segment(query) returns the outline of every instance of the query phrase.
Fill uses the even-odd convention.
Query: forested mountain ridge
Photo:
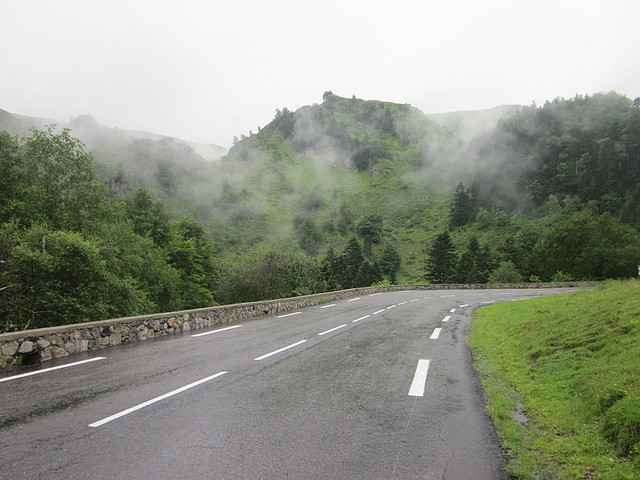
[[[111,147],[89,116],[76,120],[75,129],[97,133],[91,145],[102,145],[92,156],[71,132],[44,128],[23,139],[0,134],[0,166],[5,174],[0,182],[0,312],[5,330],[244,301],[289,296],[377,283],[474,283],[630,277],[640,262],[638,190],[639,102],[614,93],[554,100],[541,107],[501,108],[491,121],[494,126],[474,129],[474,135],[455,133],[410,105],[341,97],[325,91],[323,102],[295,110],[279,109],[269,124],[237,140],[226,155],[214,163],[205,161],[188,148],[169,141],[117,142]],[[468,125],[485,114],[459,113],[447,118],[450,125]]]
[[[639,226],[640,216],[637,208],[640,192],[640,98],[633,101],[613,92],[579,97],[569,99],[556,99],[539,108],[526,106],[513,116],[501,122],[495,130],[476,144],[480,168],[476,181],[483,204],[511,211],[523,204],[521,195],[514,196],[512,191],[505,189],[505,183],[525,192],[530,208],[542,206],[552,194],[562,207],[573,202],[587,204],[601,214],[606,211],[619,216],[627,223]]]

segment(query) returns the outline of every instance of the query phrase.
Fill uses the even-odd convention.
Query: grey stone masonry
[[[393,291],[412,290],[474,289],[493,288],[546,288],[591,287],[596,283],[563,282],[555,283],[504,285],[410,285],[367,287],[283,299],[219,306],[176,312],[129,317],[0,334],[0,368],[18,364],[44,362],[53,359],[124,343],[131,343],[187,331],[200,329],[262,315],[269,315],[343,299],[374,293]]]

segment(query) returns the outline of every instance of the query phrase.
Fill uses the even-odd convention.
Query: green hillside
[[[87,115],[62,124],[71,130],[44,128],[21,138],[27,125],[38,127],[42,120],[0,112],[0,127],[9,131],[0,138],[0,167],[5,174],[0,181],[0,310],[6,312],[4,329],[95,319],[111,316],[287,296],[379,283],[472,283],[623,278],[634,276],[640,260],[640,181],[640,104],[616,93],[553,100],[540,107],[503,107],[490,111],[428,116],[410,105],[341,97],[325,91],[322,102],[295,110],[278,109],[270,124],[239,138],[224,157],[207,162],[195,147],[175,139],[102,127]],[[69,284],[62,272],[85,265],[88,278],[77,278],[77,285],[94,285],[87,293]],[[115,279],[106,274],[110,269],[125,279],[119,298],[131,298],[130,303],[108,298]],[[34,294],[35,285],[53,293],[44,300]],[[49,234],[57,238],[57,250],[46,243]],[[28,303],[38,299],[38,310]]]
[[[504,303],[478,310],[470,328],[469,338],[474,354],[476,366],[489,399],[488,409],[496,426],[504,449],[508,454],[507,471],[515,477],[524,479],[545,478],[573,479],[577,478],[640,479],[640,328],[640,283],[635,280],[621,282],[608,282],[595,290],[524,301]]]
[[[286,249],[300,249],[312,255],[325,252],[329,247],[342,248],[350,235],[358,235],[358,223],[373,215],[380,218],[381,233],[371,244],[373,251],[389,243],[401,250],[405,263],[404,276],[419,282],[423,271],[420,259],[426,236],[446,227],[451,182],[442,184],[438,165],[431,165],[430,150],[453,144],[455,139],[448,131],[427,119],[420,111],[408,105],[343,98],[327,93],[323,104],[304,107],[294,112],[285,109],[277,112],[273,121],[258,132],[240,140],[220,163],[221,176],[227,179],[219,201],[234,226],[242,230],[248,245],[259,243]]]

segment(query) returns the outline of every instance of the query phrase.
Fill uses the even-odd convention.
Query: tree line
[[[121,201],[109,199],[107,188],[96,180],[92,157],[66,128],[57,134],[54,125],[42,130],[32,130],[32,136],[20,139],[0,132],[0,255],[0,331],[11,331],[135,315],[212,306],[218,303],[233,303],[317,293],[330,289],[369,285],[382,280],[385,274],[393,280],[400,266],[399,256],[392,246],[387,246],[378,258],[366,253],[356,238],[351,239],[340,256],[330,252],[324,260],[304,253],[289,253],[267,248],[255,248],[240,257],[225,261],[215,257],[213,247],[202,225],[190,218],[174,219],[162,203],[154,200],[146,189],[138,189]],[[379,226],[364,221],[361,228],[368,242],[379,241]]]
[[[597,209],[574,206],[556,210],[554,214],[546,217],[548,224],[541,228],[517,228],[512,225],[511,216],[502,211],[477,208],[472,190],[460,183],[455,190],[451,204],[449,220],[449,229],[436,235],[427,247],[428,257],[425,267],[425,279],[432,283],[510,283],[548,281],[597,280],[635,277],[640,267],[640,238],[636,229],[609,212],[600,213]],[[472,235],[463,249],[456,248],[452,238],[453,233],[469,228],[476,232],[485,228],[488,223],[497,230],[501,227],[510,228],[511,234],[491,246],[479,242],[476,236]]]

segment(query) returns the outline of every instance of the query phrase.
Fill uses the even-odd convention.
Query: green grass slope
[[[607,282],[595,290],[496,305],[478,310],[469,331],[469,340],[474,354],[476,367],[488,398],[488,410],[496,426],[508,460],[507,471],[516,478],[572,479],[577,478],[640,479],[640,282],[631,280],[623,282]]]

